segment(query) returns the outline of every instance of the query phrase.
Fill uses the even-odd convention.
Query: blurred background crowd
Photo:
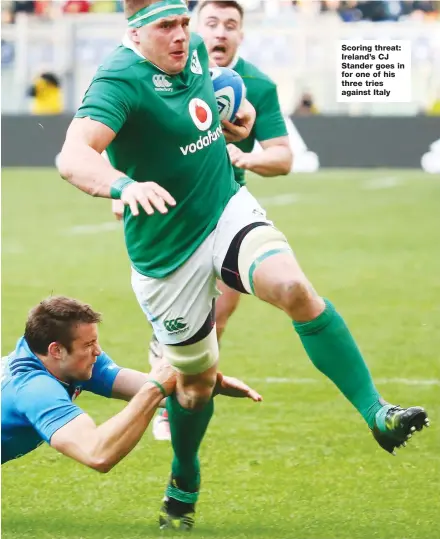
[[[416,1],[264,0],[242,0],[245,11],[245,38],[242,48],[242,55],[257,65],[277,82],[284,113],[303,116],[321,114],[378,115],[440,115],[440,1]],[[125,28],[122,0],[33,0],[17,1],[1,0],[2,28],[2,112],[11,113],[56,114],[75,110],[96,68],[110,51],[119,43]],[[336,102],[336,42],[340,39],[409,39],[412,43],[412,59],[413,99],[411,104],[349,104]],[[196,9],[197,1],[189,0],[191,11]]]
[[[331,0],[286,0],[284,3],[288,9],[291,9],[298,13],[311,11],[317,13],[327,15],[335,15],[345,22],[354,22],[364,20],[378,22],[403,20],[407,18],[417,19],[421,18],[440,19],[440,2],[436,1],[388,0],[353,1]],[[18,1],[2,0],[1,4],[2,14],[2,23],[14,23],[16,13],[24,13],[31,14],[41,17],[55,17],[65,14],[92,13],[110,13],[123,11],[123,0],[24,0]],[[265,0],[246,0],[242,3],[249,9],[259,9]],[[190,9],[193,10],[197,4],[197,0],[189,0]]]

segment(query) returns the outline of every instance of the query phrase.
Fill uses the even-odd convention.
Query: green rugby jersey
[[[253,150],[256,139],[259,142],[288,135],[287,129],[281,111],[275,83],[255,66],[242,58],[239,58],[236,64],[230,67],[242,76],[247,92],[246,97],[256,110],[256,121],[249,137],[235,145],[244,152],[249,153]],[[245,170],[234,167],[236,181],[241,185],[245,185]]]
[[[175,198],[176,204],[164,216],[157,211],[150,217],[141,208],[139,217],[133,217],[128,206],[124,212],[124,228],[126,245],[132,265],[141,274],[155,278],[163,278],[177,269],[187,260],[214,229],[228,201],[239,189],[226,148],[226,142],[222,133],[209,68],[208,52],[201,38],[194,33],[190,39],[189,57],[185,69],[179,75],[167,75],[126,44],[117,48],[97,71],[84,97],[76,117],[89,117],[110,127],[117,135],[107,149],[109,160],[114,167],[138,182],[152,181],[161,185]]]

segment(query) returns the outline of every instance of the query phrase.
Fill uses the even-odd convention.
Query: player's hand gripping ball
[[[219,115],[221,121],[226,120],[234,123],[236,115],[246,96],[246,88],[240,75],[232,69],[223,67],[210,68],[211,77],[216,98]]]

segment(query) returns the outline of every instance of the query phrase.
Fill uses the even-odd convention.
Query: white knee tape
[[[185,374],[193,375],[203,373],[211,367],[217,362],[219,355],[219,351],[215,326],[210,334],[202,340],[194,344],[178,346],[163,345],[163,350],[164,358],[177,370]]]
[[[251,294],[254,293],[252,285],[252,275],[255,265],[259,258],[280,252],[292,252],[285,236],[278,230],[271,226],[258,226],[250,231],[244,239],[240,247],[238,259],[238,267],[241,279],[245,289]]]

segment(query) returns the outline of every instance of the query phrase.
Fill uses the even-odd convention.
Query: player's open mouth
[[[184,58],[185,54],[185,52],[183,51],[175,51],[169,54],[175,59],[180,59]]]
[[[222,53],[226,53],[226,47],[222,45],[216,45],[212,50],[213,53],[217,53],[215,52]]]

